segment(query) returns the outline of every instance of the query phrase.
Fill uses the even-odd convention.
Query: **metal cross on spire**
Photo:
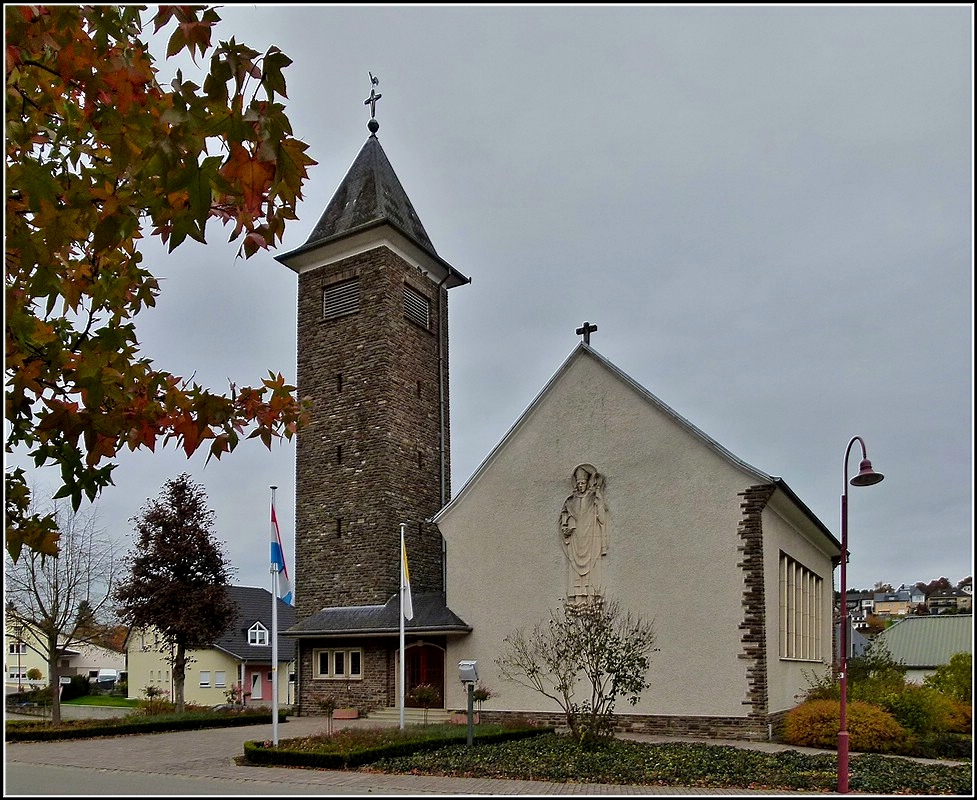
[[[371,123],[378,124],[373,122],[375,118],[375,109],[376,103],[383,95],[376,93],[375,88],[379,83],[379,79],[370,72],[371,88],[371,92],[370,97],[365,100],[364,104],[371,106]]]
[[[576,334],[583,335],[583,340],[584,344],[589,345],[590,343],[590,334],[598,329],[598,325],[592,325],[586,320],[581,328],[576,329]]]

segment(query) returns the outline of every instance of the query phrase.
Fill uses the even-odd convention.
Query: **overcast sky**
[[[858,434],[885,482],[849,492],[850,588],[947,577],[955,583],[973,572],[973,11],[967,6],[598,6],[227,6],[216,34],[262,50],[276,44],[295,62],[285,72],[293,130],[315,160],[296,221],[286,228],[283,253],[303,244],[366,139],[371,72],[379,78],[378,138],[440,256],[473,281],[449,294],[452,487],[455,495],[576,346],[584,320],[599,326],[590,343],[597,351],[736,456],[787,483],[838,538],[845,447]],[[163,279],[158,306],[138,318],[143,351],[161,367],[216,389],[257,383],[270,368],[295,381],[296,276],[267,253],[237,263],[225,230],[214,225],[206,247],[189,241],[170,256],[151,244],[145,247],[150,268]],[[294,444],[267,450],[251,441],[219,463],[173,450],[125,456],[98,505],[100,522],[128,545],[132,518],[170,477],[188,470],[206,489],[239,584],[268,587],[269,486],[278,485],[276,504],[290,571],[294,572]],[[856,472],[861,452],[854,448],[849,474]],[[160,60],[166,81],[174,68]]]

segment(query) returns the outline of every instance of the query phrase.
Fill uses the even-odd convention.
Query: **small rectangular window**
[[[226,671],[215,671],[214,676],[214,684],[216,688],[226,688]]]
[[[358,312],[360,303],[359,280],[354,279],[349,281],[342,282],[325,287],[323,291],[323,318],[329,319]]]
[[[313,651],[313,661],[314,671],[313,678],[335,680],[343,679],[348,680],[354,679],[358,680],[362,679],[362,649],[323,649]]]
[[[430,301],[425,297],[408,285],[404,285],[404,305],[405,315],[413,321],[426,329],[430,326]]]
[[[199,684],[201,688],[209,688],[211,684],[210,681],[210,671],[201,671],[200,673]]]

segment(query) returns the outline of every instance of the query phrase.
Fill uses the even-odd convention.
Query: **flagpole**
[[[276,559],[271,559],[271,574],[272,630],[271,634],[272,640],[271,670],[272,680],[272,740],[274,747],[278,745],[278,622],[277,607],[278,575],[278,565]],[[271,486],[272,497],[271,502],[273,512],[275,501],[275,492],[278,486]]]
[[[405,626],[404,603],[405,581],[404,566],[405,562],[404,553],[404,535],[405,523],[400,523],[400,611],[399,615],[400,677],[399,705],[400,709],[400,729],[404,729],[405,725]]]

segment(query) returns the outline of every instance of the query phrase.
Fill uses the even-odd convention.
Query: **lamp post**
[[[838,774],[837,789],[839,793],[847,793],[849,777],[848,771],[849,739],[847,728],[847,652],[848,642],[847,578],[848,543],[847,538],[847,496],[849,483],[853,486],[871,486],[883,480],[883,474],[874,471],[871,463],[868,458],[864,441],[858,436],[854,436],[849,442],[845,453],[844,468],[843,491],[841,501],[841,553],[840,568],[841,618],[839,642],[840,710],[840,722],[838,738]],[[852,447],[856,441],[860,444],[862,455],[858,474],[848,480],[848,460]]]

